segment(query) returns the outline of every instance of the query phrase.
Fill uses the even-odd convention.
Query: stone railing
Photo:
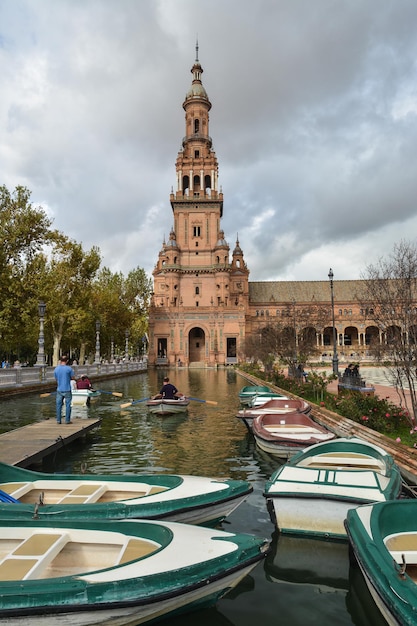
[[[31,367],[22,367],[0,368],[0,391],[12,388],[31,387],[38,385],[42,385],[55,383],[54,374],[54,367],[44,366],[35,366]],[[126,375],[145,370],[147,370],[147,360],[142,361],[132,361],[116,363],[96,363],[84,365],[72,365],[76,377],[86,375],[90,378],[102,378]]]

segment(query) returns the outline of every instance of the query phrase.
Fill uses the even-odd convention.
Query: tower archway
[[[197,362],[201,362],[205,360],[205,350],[206,342],[205,333],[203,329],[199,327],[193,327],[189,332],[188,338],[189,352],[189,363]]]

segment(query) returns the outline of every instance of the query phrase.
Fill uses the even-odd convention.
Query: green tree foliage
[[[37,313],[38,297],[34,278],[38,257],[43,249],[54,244],[58,236],[57,231],[51,229],[51,222],[42,208],[33,206],[30,202],[30,192],[24,187],[18,186],[11,194],[5,186],[0,186],[0,296],[1,300],[0,319],[0,333],[2,349],[5,354],[33,353],[35,350],[38,320]]]
[[[45,334],[45,351],[47,355],[53,354],[52,362],[56,363],[62,352],[83,358],[85,354],[95,354],[96,320],[100,320],[103,351],[110,356],[110,340],[113,335],[119,346],[119,353],[124,351],[126,330],[132,346],[137,346],[147,329],[147,314],[152,286],[151,281],[140,267],[132,270],[126,278],[120,273],[113,274],[106,268],[100,269],[101,260],[99,248],[95,247],[85,251],[82,245],[70,239],[52,227],[52,222],[41,207],[34,207],[30,202],[30,193],[25,187],[18,187],[11,193],[4,185],[0,189],[0,344],[3,357],[20,356],[34,360],[37,352],[39,327],[38,304],[41,299],[46,303]]]
[[[90,251],[84,252],[82,245],[71,240],[64,239],[57,244],[52,253],[50,259],[45,260],[44,271],[40,287],[43,291],[43,298],[47,304],[47,323],[52,332],[53,342],[53,363],[57,364],[62,347],[68,353],[90,338],[94,338],[94,314],[91,301],[94,279],[99,269],[101,260],[98,248],[93,247]]]
[[[128,342],[131,348],[131,352],[135,354],[140,346],[142,338],[147,331],[148,323],[148,310],[152,289],[152,281],[146,275],[145,271],[139,267],[129,272],[126,278],[120,273],[113,273],[106,267],[100,271],[94,284],[93,293],[94,310],[97,314],[97,318],[101,323],[101,337],[104,355],[110,358],[110,345],[113,337],[116,354],[124,354],[126,337],[126,330],[129,334]]]

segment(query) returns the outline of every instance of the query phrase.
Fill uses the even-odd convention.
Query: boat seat
[[[269,425],[264,426],[264,430],[266,430],[271,433],[290,433],[302,431],[309,432],[315,432],[317,431],[311,428],[307,429],[305,426],[294,424],[282,424],[282,426],[267,426]]]
[[[0,562],[0,581],[17,580],[25,580],[37,578],[63,548],[69,539],[68,535],[64,533],[35,533],[21,542],[13,551]]]
[[[64,497],[57,502],[59,504],[78,504],[83,503],[87,504],[96,502],[108,489],[107,484],[87,483],[83,483],[75,488],[64,496]]]
[[[158,550],[160,546],[154,544],[148,541],[141,539],[130,539],[127,543],[123,548],[118,564],[120,565],[149,555]]]
[[[18,483],[10,483],[0,484],[0,489],[10,495],[16,499],[18,499],[33,488],[33,482],[20,482]]]
[[[300,465],[308,467],[337,467],[357,469],[372,469],[380,472],[382,469],[381,465],[374,459],[359,458],[343,456],[338,457],[334,456],[316,456],[314,457],[310,457],[304,460]]]
[[[154,485],[156,486],[152,486],[146,494],[147,496],[152,495],[166,491],[169,488],[162,486],[158,486]]]
[[[398,563],[402,564],[402,556],[403,554],[407,564],[413,565],[417,565],[417,532],[412,532],[408,533],[402,533],[388,537],[385,541],[386,546],[392,556]]]

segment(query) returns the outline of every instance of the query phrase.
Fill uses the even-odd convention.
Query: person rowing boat
[[[164,399],[169,400],[183,398],[184,394],[180,393],[176,387],[176,386],[169,382],[169,377],[165,377],[163,381],[163,385],[158,394],[153,396],[152,400],[160,399]]]

